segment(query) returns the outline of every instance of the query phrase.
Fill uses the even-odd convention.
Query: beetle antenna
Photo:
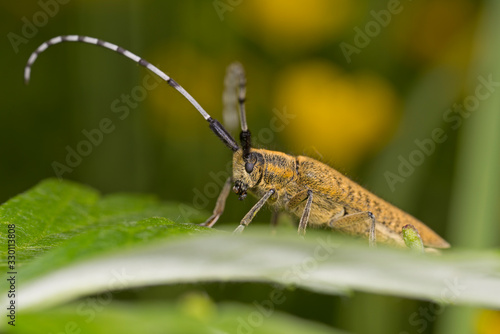
[[[243,66],[238,62],[236,62],[231,64],[228,68],[228,76],[235,79],[233,81],[237,88],[239,110],[240,112],[240,121],[241,127],[240,140],[243,150],[243,158],[246,162],[250,154],[251,142],[251,134],[248,128],[246,118],[245,104],[246,98],[246,79],[245,72]]]
[[[32,67],[39,55],[43,52],[50,46],[64,42],[80,42],[95,45],[109,49],[118,53],[134,61],[140,65],[146,68],[161,78],[178,91],[182,95],[193,105],[209,124],[210,129],[222,140],[227,147],[236,152],[239,148],[237,143],[219,121],[211,117],[189,93],[180,85],[158,68],[142,58],[127,50],[121,47],[103,40],[86,36],[74,35],[64,35],[55,37],[41,44],[30,56],[24,71],[24,79],[26,84],[29,83]]]

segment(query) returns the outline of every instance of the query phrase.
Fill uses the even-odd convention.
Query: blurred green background
[[[232,155],[209,130],[205,120],[176,92],[164,84],[149,90],[143,87],[154,82],[147,71],[127,59],[97,47],[75,43],[53,46],[34,64],[30,86],[23,85],[23,68],[31,52],[47,39],[64,34],[82,34],[110,41],[134,52],[158,66],[190,92],[213,117],[222,120],[222,94],[226,66],[238,59],[247,70],[247,118],[257,146],[297,155],[304,154],[328,163],[366,187],[422,220],[457,247],[487,248],[500,246],[500,186],[500,103],[497,83],[500,79],[500,42],[497,37],[500,6],[496,1],[445,0],[385,1],[312,0],[307,2],[273,1],[87,1],[62,3],[50,1],[1,2],[0,24],[3,36],[1,57],[0,168],[0,199],[1,203],[45,178],[55,176],[54,161],[67,166],[68,150],[76,150],[86,138],[84,132],[98,128],[105,117],[111,121],[112,129],[61,177],[91,185],[104,193],[119,192],[152,193],[163,199],[183,202],[211,212],[215,199]],[[282,309],[299,316],[360,333],[461,333],[474,329],[481,333],[491,333],[498,315],[451,306],[423,327],[408,320],[411,314],[428,303],[358,293],[348,300],[299,291]],[[211,296],[216,300],[252,298],[270,288],[253,284],[211,288]],[[250,198],[240,203],[233,194],[219,226],[231,228],[256,201]],[[271,214],[264,212],[257,219],[266,222]],[[441,141],[429,144],[437,130]],[[180,220],[190,220],[188,211]]]

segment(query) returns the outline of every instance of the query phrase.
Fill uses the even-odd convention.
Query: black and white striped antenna
[[[241,130],[240,135],[240,140],[243,152],[243,158],[246,163],[250,157],[251,141],[251,134],[248,128],[246,117],[245,105],[246,97],[246,79],[245,72],[242,65],[238,62],[236,62],[228,66],[226,78],[226,90],[223,97],[229,101],[225,100],[225,112],[231,114],[234,110],[233,100],[237,100],[239,108]]]
[[[24,71],[24,79],[26,84],[30,82],[31,69],[40,54],[53,45],[65,42],[80,42],[95,45],[109,49],[118,53],[134,61],[140,65],[146,68],[161,78],[174,88],[189,101],[208,122],[210,128],[224,143],[227,146],[234,151],[238,150],[239,146],[229,133],[220,122],[212,118],[190,94],[181,86],[162,71],[144,59],[121,47],[103,40],[86,36],[74,35],[64,35],[55,37],[41,44],[30,56]]]

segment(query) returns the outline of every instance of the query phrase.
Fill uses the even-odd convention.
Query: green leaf
[[[40,183],[32,189],[11,199],[0,207],[0,222],[2,229],[0,236],[0,244],[7,245],[7,236],[8,225],[15,225],[15,270],[22,270],[23,279],[41,275],[73,262],[96,255],[101,256],[105,253],[162,238],[169,237],[178,233],[188,233],[211,230],[190,224],[176,224],[165,218],[152,218],[147,221],[139,222],[143,218],[157,216],[168,217],[178,219],[183,216],[182,205],[175,203],[162,203],[152,196],[124,194],[117,194],[101,197],[94,189],[71,182],[50,179]],[[190,215],[194,221],[200,221],[205,215],[192,209]],[[7,247],[2,247],[0,254],[3,259],[7,259]],[[1,261],[0,268],[3,273],[7,271],[7,261]],[[6,290],[7,282],[3,279],[1,285],[2,291]],[[24,266],[32,260],[34,266]],[[46,258],[42,256],[53,249]],[[41,257],[40,261],[33,260]]]
[[[37,312],[87,295],[143,286],[187,282],[261,281],[308,289],[324,293],[339,294],[354,290],[431,300],[446,304],[471,304],[496,308],[500,308],[500,254],[496,251],[463,251],[450,249],[440,256],[419,254],[385,247],[369,248],[366,241],[341,238],[326,230],[322,231],[308,230],[305,239],[283,232],[271,237],[269,229],[252,226],[239,236],[186,223],[176,223],[164,217],[140,218],[165,213],[173,217],[182,216],[178,204],[163,204],[148,196],[113,195],[102,198],[92,189],[71,183],[48,180],[33,189],[9,201],[0,208],[2,231],[6,230],[6,224],[16,224],[17,255],[25,263],[18,268],[18,282],[22,281],[22,292],[16,296],[17,310],[23,312]],[[8,302],[5,292],[0,292],[3,306]],[[2,233],[2,242],[6,241],[6,235]]]
[[[51,179],[41,183],[34,188],[13,198],[0,207],[0,220],[3,225],[15,224],[16,259],[17,265],[24,263],[88,227],[94,222],[89,217],[89,210],[97,201],[99,196],[96,191],[87,187],[65,181],[61,182]],[[7,226],[2,226],[0,241],[2,245],[7,244]],[[5,258],[7,250],[3,247],[0,254]],[[6,266],[6,262],[1,262],[0,266]]]
[[[208,333],[212,334],[237,333],[271,334],[280,333],[288,333],[333,334],[341,332],[325,326],[284,314],[275,310],[272,306],[247,306],[235,303],[224,303],[217,305],[205,300],[200,296],[189,296],[178,304],[168,303],[140,303],[106,302],[93,307],[85,302],[75,303],[54,309],[36,312],[29,312],[22,315],[22,321],[17,323],[16,327],[10,327],[9,333],[90,333],[98,334],[151,333]]]
[[[15,224],[16,244],[16,261],[18,266],[23,264],[76,235],[93,230],[109,233],[114,230],[127,229],[139,220],[155,216],[165,217],[178,220],[183,217],[182,205],[175,203],[162,203],[153,196],[146,195],[117,194],[101,197],[98,192],[88,187],[71,182],[54,179],[48,179],[30,190],[13,198],[0,207],[0,223],[4,225]],[[191,208],[190,214],[195,222],[200,220],[207,216]],[[6,225],[0,235],[0,244],[7,244]],[[2,258],[6,257],[7,249],[3,247],[0,251]],[[0,269],[4,269],[7,263],[1,262]],[[115,237],[120,238],[119,232]]]
[[[37,272],[41,272],[58,258],[59,254],[41,259],[29,273],[18,302],[24,307],[45,307],[74,299],[92,293],[150,285],[186,282],[242,280],[275,282],[287,285],[291,285],[326,293],[340,293],[350,289],[424,299],[430,299],[442,303],[473,304],[499,308],[500,301],[496,292],[500,291],[500,254],[492,252],[452,253],[439,256],[424,256],[394,249],[383,248],[371,249],[362,244],[342,241],[326,233],[310,232],[305,241],[289,235],[277,237],[266,236],[252,232],[238,237],[224,233],[204,234],[172,238],[167,242],[156,243],[143,247],[134,247],[84,261],[63,259],[68,262],[66,267],[35,279]],[[63,249],[57,253],[64,253]]]

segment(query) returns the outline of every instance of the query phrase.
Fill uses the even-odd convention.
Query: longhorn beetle
[[[85,36],[68,35],[55,37],[41,44],[31,55],[26,65],[24,74],[25,82],[29,82],[31,69],[38,56],[50,46],[64,42],[79,42],[96,45],[112,50],[134,61],[160,77],[181,94],[194,106],[208,123],[209,127],[226,146],[233,151],[233,175],[226,182],[218,198],[213,213],[203,225],[209,227],[214,225],[224,210],[225,202],[234,181],[233,191],[239,195],[239,199],[244,199],[249,192],[259,198],[257,202],[241,221],[234,233],[239,233],[249,224],[257,213],[266,203],[282,211],[288,211],[299,218],[298,233],[303,236],[308,225],[328,227],[348,234],[367,237],[371,246],[376,241],[404,246],[402,231],[406,225],[412,226],[418,231],[425,246],[435,248],[446,248],[450,245],[432,230],[420,221],[378,197],[329,166],[306,156],[294,156],[280,152],[254,148],[251,144],[251,134],[247,126],[245,109],[246,83],[245,73],[241,65],[237,63],[231,65],[228,69],[228,74],[237,84],[231,88],[238,96],[241,129],[240,136],[241,148],[220,122],[210,116],[188,92],[171,78],[152,64],[123,48],[102,40]]]

